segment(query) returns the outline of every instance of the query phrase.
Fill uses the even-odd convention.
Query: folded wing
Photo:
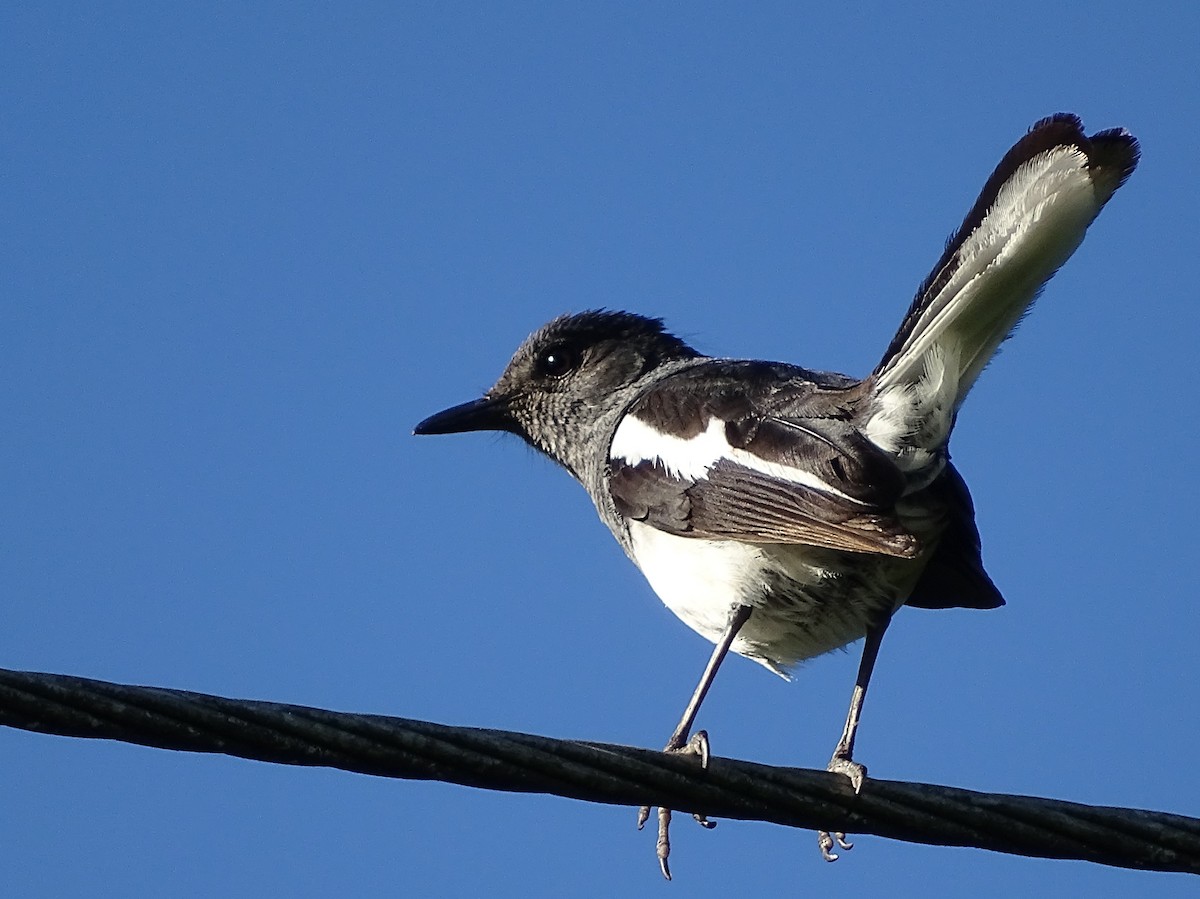
[[[903,477],[888,457],[860,435],[849,419],[857,385],[847,378],[824,383],[811,379],[812,373],[786,366],[718,361],[659,383],[634,405],[615,433],[609,455],[609,490],[618,509],[626,516],[672,534],[747,542],[796,544],[909,558],[920,552],[916,539],[897,521],[893,506],[905,487]],[[772,389],[758,389],[768,379]]]

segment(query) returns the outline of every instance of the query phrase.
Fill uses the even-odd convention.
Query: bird
[[[601,519],[668,609],[715,647],[665,751],[709,757],[708,734],[691,728],[721,663],[731,651],[785,677],[801,662],[863,639],[863,649],[847,718],[827,769],[847,777],[856,795],[865,783],[866,768],[852,757],[863,704],[885,631],[899,607],[995,609],[1006,602],[984,568],[973,500],[949,453],[949,440],[959,409],[978,377],[1035,302],[1046,283],[1082,242],[1087,228],[1139,163],[1137,138],[1121,127],[1087,135],[1078,116],[1060,112],[1036,122],[1005,154],[916,294],[878,365],[865,379],[785,363],[708,357],[672,334],[660,319],[606,308],[561,316],[539,328],[521,344],[496,382],[481,398],[435,413],[414,427],[419,436],[485,430],[513,433],[566,469],[587,491]],[[659,809],[658,857],[662,874],[670,880],[669,809]],[[825,859],[836,860],[835,845],[850,849],[844,834],[821,831],[817,842]],[[639,810],[639,828],[651,810]]]

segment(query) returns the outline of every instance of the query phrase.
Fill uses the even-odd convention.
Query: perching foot
[[[828,772],[842,774],[848,778],[855,793],[860,793],[867,774],[866,767],[852,760],[848,754],[836,750],[827,767]],[[818,844],[824,859],[829,862],[836,861],[840,856],[833,851],[835,845],[843,850],[853,849],[853,844],[847,841],[845,833],[821,831],[818,835]]]
[[[692,735],[685,744],[673,739],[664,748],[664,752],[685,755],[694,755],[699,757],[702,769],[707,770],[710,758],[710,748],[707,732],[702,730]],[[672,813],[670,809],[660,808],[658,812],[658,835],[656,845],[656,852],[662,874],[668,881],[672,879],[668,860],[670,852],[669,830]],[[638,830],[642,829],[650,814],[650,807],[644,806],[639,809],[637,821]],[[708,829],[715,827],[716,823],[709,820],[700,813],[692,816],[699,824]]]

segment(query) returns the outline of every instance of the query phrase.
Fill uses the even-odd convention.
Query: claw
[[[702,770],[708,770],[710,762],[710,745],[708,735],[705,730],[700,730],[693,734],[686,745],[679,751],[684,754],[699,755],[701,766]]]
[[[867,772],[866,767],[846,756],[835,754],[827,766],[827,770],[832,773],[844,774],[850,781],[855,794],[859,794],[865,781]]]
[[[656,851],[661,871],[664,877],[668,881],[672,880],[668,859],[670,853],[669,828],[672,813],[670,809],[660,808],[658,817],[659,821],[658,834],[656,846]]]
[[[828,862],[834,862],[840,857],[832,851],[835,842],[829,832],[825,831],[821,831],[818,835],[818,845],[824,860]]]
[[[818,844],[821,850],[824,860],[831,862],[838,860],[839,855],[831,851],[836,840],[837,846],[843,850],[849,850],[853,849],[853,843],[847,841],[845,833],[838,832],[832,833],[825,831],[820,831],[818,837]]]

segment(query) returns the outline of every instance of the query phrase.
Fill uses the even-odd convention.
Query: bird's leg
[[[890,615],[882,621],[868,628],[856,680],[844,729],[827,768],[830,772],[844,774],[849,778],[856,794],[860,792],[866,775],[866,768],[852,759],[856,734],[867,690],[883,637],[891,620]],[[826,861],[835,861],[839,856],[832,852],[835,841],[839,847],[845,850],[851,849],[853,844],[846,842],[846,834],[820,831],[817,842]]]
[[[664,748],[664,752],[699,755],[702,769],[707,769],[709,762],[709,743],[706,731],[700,730],[689,738],[689,734],[697,716],[699,709],[711,686],[718,670],[738,633],[750,616],[752,607],[743,605],[735,608],[726,629],[717,643],[699,682],[678,724]],[[663,875],[667,880],[671,879],[668,859],[670,851],[669,830],[671,809],[659,808],[657,854]],[[637,826],[640,830],[649,818],[650,807],[644,806],[639,809]],[[706,828],[714,827],[715,823],[707,820],[703,815],[693,814],[694,819]]]

